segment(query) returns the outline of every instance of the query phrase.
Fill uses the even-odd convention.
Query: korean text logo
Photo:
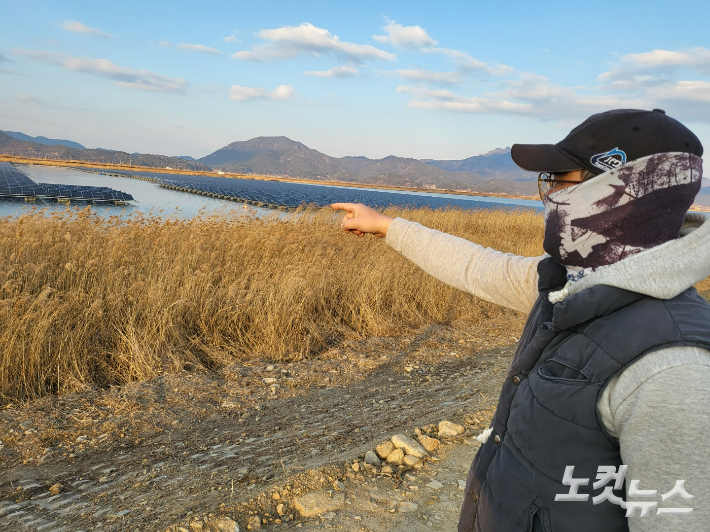
[[[656,500],[645,500],[640,501],[624,500],[614,494],[613,490],[622,489],[628,465],[622,465],[617,469],[612,466],[598,466],[596,480],[591,487],[595,490],[604,487],[603,492],[592,498],[592,503],[596,505],[608,500],[626,510],[626,517],[634,516],[636,509],[640,510],[639,517],[646,517],[650,515],[652,510],[656,509],[656,515],[686,515],[692,513],[693,507],[658,507],[657,490],[639,489],[640,480],[631,480],[627,494],[628,498],[656,498]],[[589,484],[590,478],[573,478],[575,466],[566,466],[561,484],[569,487],[569,492],[565,494],[556,494],[555,501],[579,502],[587,501],[591,495],[578,492],[579,488]],[[662,504],[677,497],[687,501],[691,500],[695,497],[685,490],[685,480],[677,480],[675,486],[661,496]],[[614,485],[607,485],[613,480]]]

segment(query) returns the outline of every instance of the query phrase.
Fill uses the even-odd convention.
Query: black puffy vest
[[[489,439],[479,450],[469,472],[458,530],[462,532],[571,532],[628,532],[625,510],[607,501],[594,506],[591,498],[604,490],[591,490],[600,465],[619,467],[622,463],[618,441],[606,432],[597,414],[597,401],[608,382],[623,369],[647,353],[673,346],[697,346],[710,350],[710,306],[692,287],[671,300],[661,300],[610,286],[600,285],[584,290],[554,305],[548,302],[548,292],[561,288],[565,281],[565,269],[551,259],[544,259],[538,266],[540,295],[528,319],[501,392]],[[561,483],[567,465],[575,465],[574,478],[590,478],[589,486],[579,488],[579,493],[590,493],[588,502],[555,502],[555,494],[568,494],[570,488]],[[613,492],[624,500],[625,489]]]

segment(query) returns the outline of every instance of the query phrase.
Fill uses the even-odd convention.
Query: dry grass
[[[190,365],[217,367],[237,358],[258,357],[286,360],[312,355],[347,336],[391,334],[429,322],[466,318],[475,319],[494,309],[427,276],[376,238],[358,239],[339,231],[339,215],[328,209],[296,213],[287,220],[200,218],[189,220],[164,220],[137,215],[130,220],[103,219],[85,210],[50,216],[38,213],[0,222],[0,398],[5,401],[76,390],[93,383],[102,386],[149,378]],[[511,214],[416,211],[406,214],[409,218],[510,252],[538,253],[540,218],[530,212]]]
[[[451,288],[425,274],[376,238],[359,239],[342,233],[339,226],[341,215],[327,209],[299,211],[287,218],[229,220],[224,218],[158,219],[138,215],[126,220],[100,218],[86,210],[49,216],[40,212],[0,222],[0,402],[32,398],[51,393],[62,393],[93,385],[102,386],[152,378],[159,374],[193,366],[216,368],[240,358],[265,357],[277,360],[294,360],[314,355],[342,339],[355,336],[396,334],[426,323],[466,319],[475,322],[502,310]],[[542,218],[531,211],[477,211],[389,210],[388,215],[399,215],[503,251],[529,256],[541,254]]]

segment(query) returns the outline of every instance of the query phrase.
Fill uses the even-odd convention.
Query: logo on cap
[[[619,168],[626,163],[627,157],[624,151],[621,150],[617,147],[607,152],[595,155],[590,160],[592,165],[605,171],[613,170]]]

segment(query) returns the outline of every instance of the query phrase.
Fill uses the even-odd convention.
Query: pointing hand
[[[368,233],[380,238],[384,237],[393,219],[371,208],[359,203],[335,203],[330,206],[335,210],[342,210],[347,212],[340,227],[346,232],[351,233],[361,237]]]

